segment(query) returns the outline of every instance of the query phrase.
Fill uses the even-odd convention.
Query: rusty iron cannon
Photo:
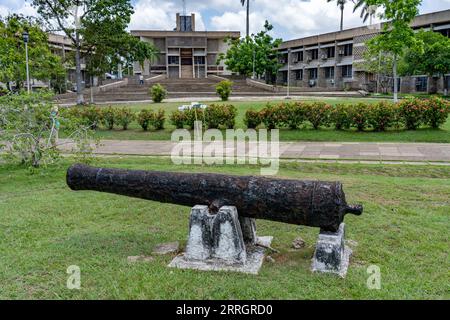
[[[261,219],[320,228],[324,231],[337,232],[346,214],[361,215],[363,210],[362,205],[348,205],[345,196],[341,182],[306,181],[248,176],[240,176],[198,173],[182,173],[98,168],[77,164],[69,168],[67,174],[67,184],[73,190],[90,190],[128,196],[138,198],[193,207],[197,205],[207,205],[211,213],[216,213],[222,206],[235,206],[241,217]]]

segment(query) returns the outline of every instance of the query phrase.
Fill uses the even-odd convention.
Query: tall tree
[[[221,54],[217,62],[224,61],[228,69],[239,74],[248,76],[252,75],[254,68],[256,76],[261,76],[265,74],[272,74],[276,73],[280,66],[277,56],[274,53],[275,49],[278,48],[282,41],[281,39],[274,39],[268,34],[274,27],[267,21],[265,21],[264,29],[257,34],[243,39],[230,39],[226,40],[230,46],[230,47],[226,54]]]
[[[29,35],[29,61],[31,78],[36,80],[49,81],[55,86],[64,79],[65,71],[61,58],[51,52],[48,42],[47,34],[40,28],[40,23],[37,19],[14,14],[9,16],[4,19],[0,18],[0,81],[6,84],[11,91],[10,83],[15,81],[16,87],[21,88],[26,79],[26,62],[25,49],[22,34],[26,31]]]
[[[332,2],[336,1],[341,11],[340,28],[341,32],[343,30],[344,22],[344,13],[345,5],[347,2],[347,0],[327,0],[327,2]]]
[[[117,45],[115,39],[120,38],[120,34],[126,33],[126,29],[130,21],[133,10],[130,0],[32,0],[32,4],[37,10],[41,17],[51,26],[51,30],[63,32],[72,42],[75,50],[75,57],[77,92],[77,103],[81,105],[84,101],[83,95],[81,63],[82,57],[94,51],[100,41],[106,50],[107,46],[112,49]],[[109,30],[114,32],[104,32]]]
[[[250,15],[250,0],[241,0],[241,2],[242,6],[247,5],[246,20],[246,37],[249,37],[250,35],[250,21],[249,23]]]
[[[372,24],[372,20],[376,13],[377,7],[374,5],[368,5],[366,0],[356,0],[353,12],[355,12],[359,9],[361,9],[361,13],[360,16],[363,20],[364,24],[367,20],[371,20],[369,22],[370,26]]]
[[[394,101],[398,102],[398,93],[397,70],[399,60],[406,48],[419,45],[414,37],[414,33],[410,26],[411,21],[419,14],[419,6],[422,0],[366,0],[367,5],[374,5],[385,10],[380,16],[389,21],[385,24],[381,34],[369,40],[367,44],[370,50],[384,54],[388,54],[392,55],[393,63],[394,93]]]

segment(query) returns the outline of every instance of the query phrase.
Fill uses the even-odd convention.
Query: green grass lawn
[[[301,179],[339,180],[343,182],[349,203],[361,203],[366,207],[363,216],[347,216],[347,238],[357,242],[346,279],[310,272],[310,264],[319,229],[258,220],[258,234],[274,236],[273,246],[281,252],[272,255],[276,262],[265,262],[259,276],[219,272],[205,272],[171,269],[166,266],[174,256],[160,256],[151,262],[132,264],[127,263],[127,256],[149,255],[156,244],[178,240],[184,245],[187,237],[189,208],[94,192],[71,192],[65,184],[65,171],[70,164],[70,159],[66,159],[61,165],[31,174],[28,170],[10,165],[0,165],[0,299],[129,299],[369,299],[448,299],[450,278],[448,271],[449,239],[450,167],[406,166],[384,166],[283,163],[278,176]],[[237,174],[258,174],[258,168],[247,166],[173,166],[167,158],[98,158],[93,165],[115,167],[194,172],[198,171]],[[381,290],[370,290],[366,288],[367,267],[374,264],[381,268]],[[66,268],[74,264],[81,268],[81,290],[68,290]],[[293,240],[299,235],[306,241],[306,248],[296,251],[290,248]]]
[[[440,130],[436,130],[425,128],[414,131],[396,130],[390,130],[386,132],[358,132],[355,130],[337,131],[333,129],[323,128],[319,130],[313,130],[312,127],[307,127],[301,130],[292,130],[284,129],[280,130],[280,141],[326,141],[349,142],[423,142],[450,143],[450,118]],[[128,105],[127,107],[131,108],[137,112],[144,108],[158,109],[163,108],[166,112],[166,119],[165,130],[144,132],[137,123],[131,124],[129,130],[124,131],[118,128],[110,131],[103,129],[98,129],[95,136],[101,139],[128,140],[170,140],[172,131],[175,129],[168,120],[170,113],[176,110],[182,103],[141,104]],[[234,101],[230,102],[237,107],[238,113],[236,120],[236,128],[245,128],[243,120],[246,110],[252,108],[256,110],[260,110],[265,106],[267,102],[244,102]],[[377,99],[363,99],[351,98],[345,99],[331,98],[319,99],[332,104],[341,103],[374,102],[381,101]],[[223,102],[214,102],[221,105]],[[273,103],[278,103],[282,101],[274,101]]]

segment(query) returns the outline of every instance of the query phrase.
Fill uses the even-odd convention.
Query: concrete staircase
[[[168,92],[168,98],[186,98],[219,97],[216,93],[215,86],[220,82],[220,78],[213,77],[201,79],[165,79],[155,82],[164,86]],[[103,92],[98,93],[94,95],[94,101],[97,103],[134,101],[143,101],[152,100],[149,92],[150,88],[154,83],[141,85],[132,81],[127,86],[116,88]],[[233,80],[233,89],[232,96],[272,96],[277,94],[247,85],[246,80]],[[61,104],[73,104],[76,100],[76,93],[67,93],[69,94],[60,95],[56,97],[57,102]],[[88,88],[84,93],[85,101],[90,101],[90,92]]]

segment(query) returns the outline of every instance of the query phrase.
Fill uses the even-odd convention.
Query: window
[[[426,77],[419,77],[417,78],[416,79],[416,91],[419,92],[427,92],[428,78]]]
[[[326,49],[327,58],[334,58],[335,56],[335,47],[330,47]]]
[[[352,65],[347,65],[342,67],[342,77],[347,78],[352,78],[353,76],[353,74]]]
[[[310,80],[316,80],[318,77],[318,69],[316,68],[312,68],[314,69],[310,69],[309,72],[309,76]]]
[[[298,62],[302,62],[303,60],[303,51],[295,53],[294,54],[294,63]]]
[[[168,59],[168,64],[171,65],[178,65],[179,63],[179,57],[177,56],[169,56]]]
[[[318,58],[318,49],[314,49],[312,50],[311,51],[311,59],[313,60],[317,60]]]
[[[194,63],[197,65],[204,65],[205,63],[205,57],[203,56],[195,56],[194,59]]]
[[[325,70],[325,75],[326,79],[334,79],[335,72],[333,71],[335,71],[334,67],[326,67]]]
[[[352,56],[353,54],[353,44],[346,44],[348,45],[344,45],[341,49],[342,54],[345,56]]]
[[[295,70],[295,79],[298,80],[303,80],[303,70]]]

